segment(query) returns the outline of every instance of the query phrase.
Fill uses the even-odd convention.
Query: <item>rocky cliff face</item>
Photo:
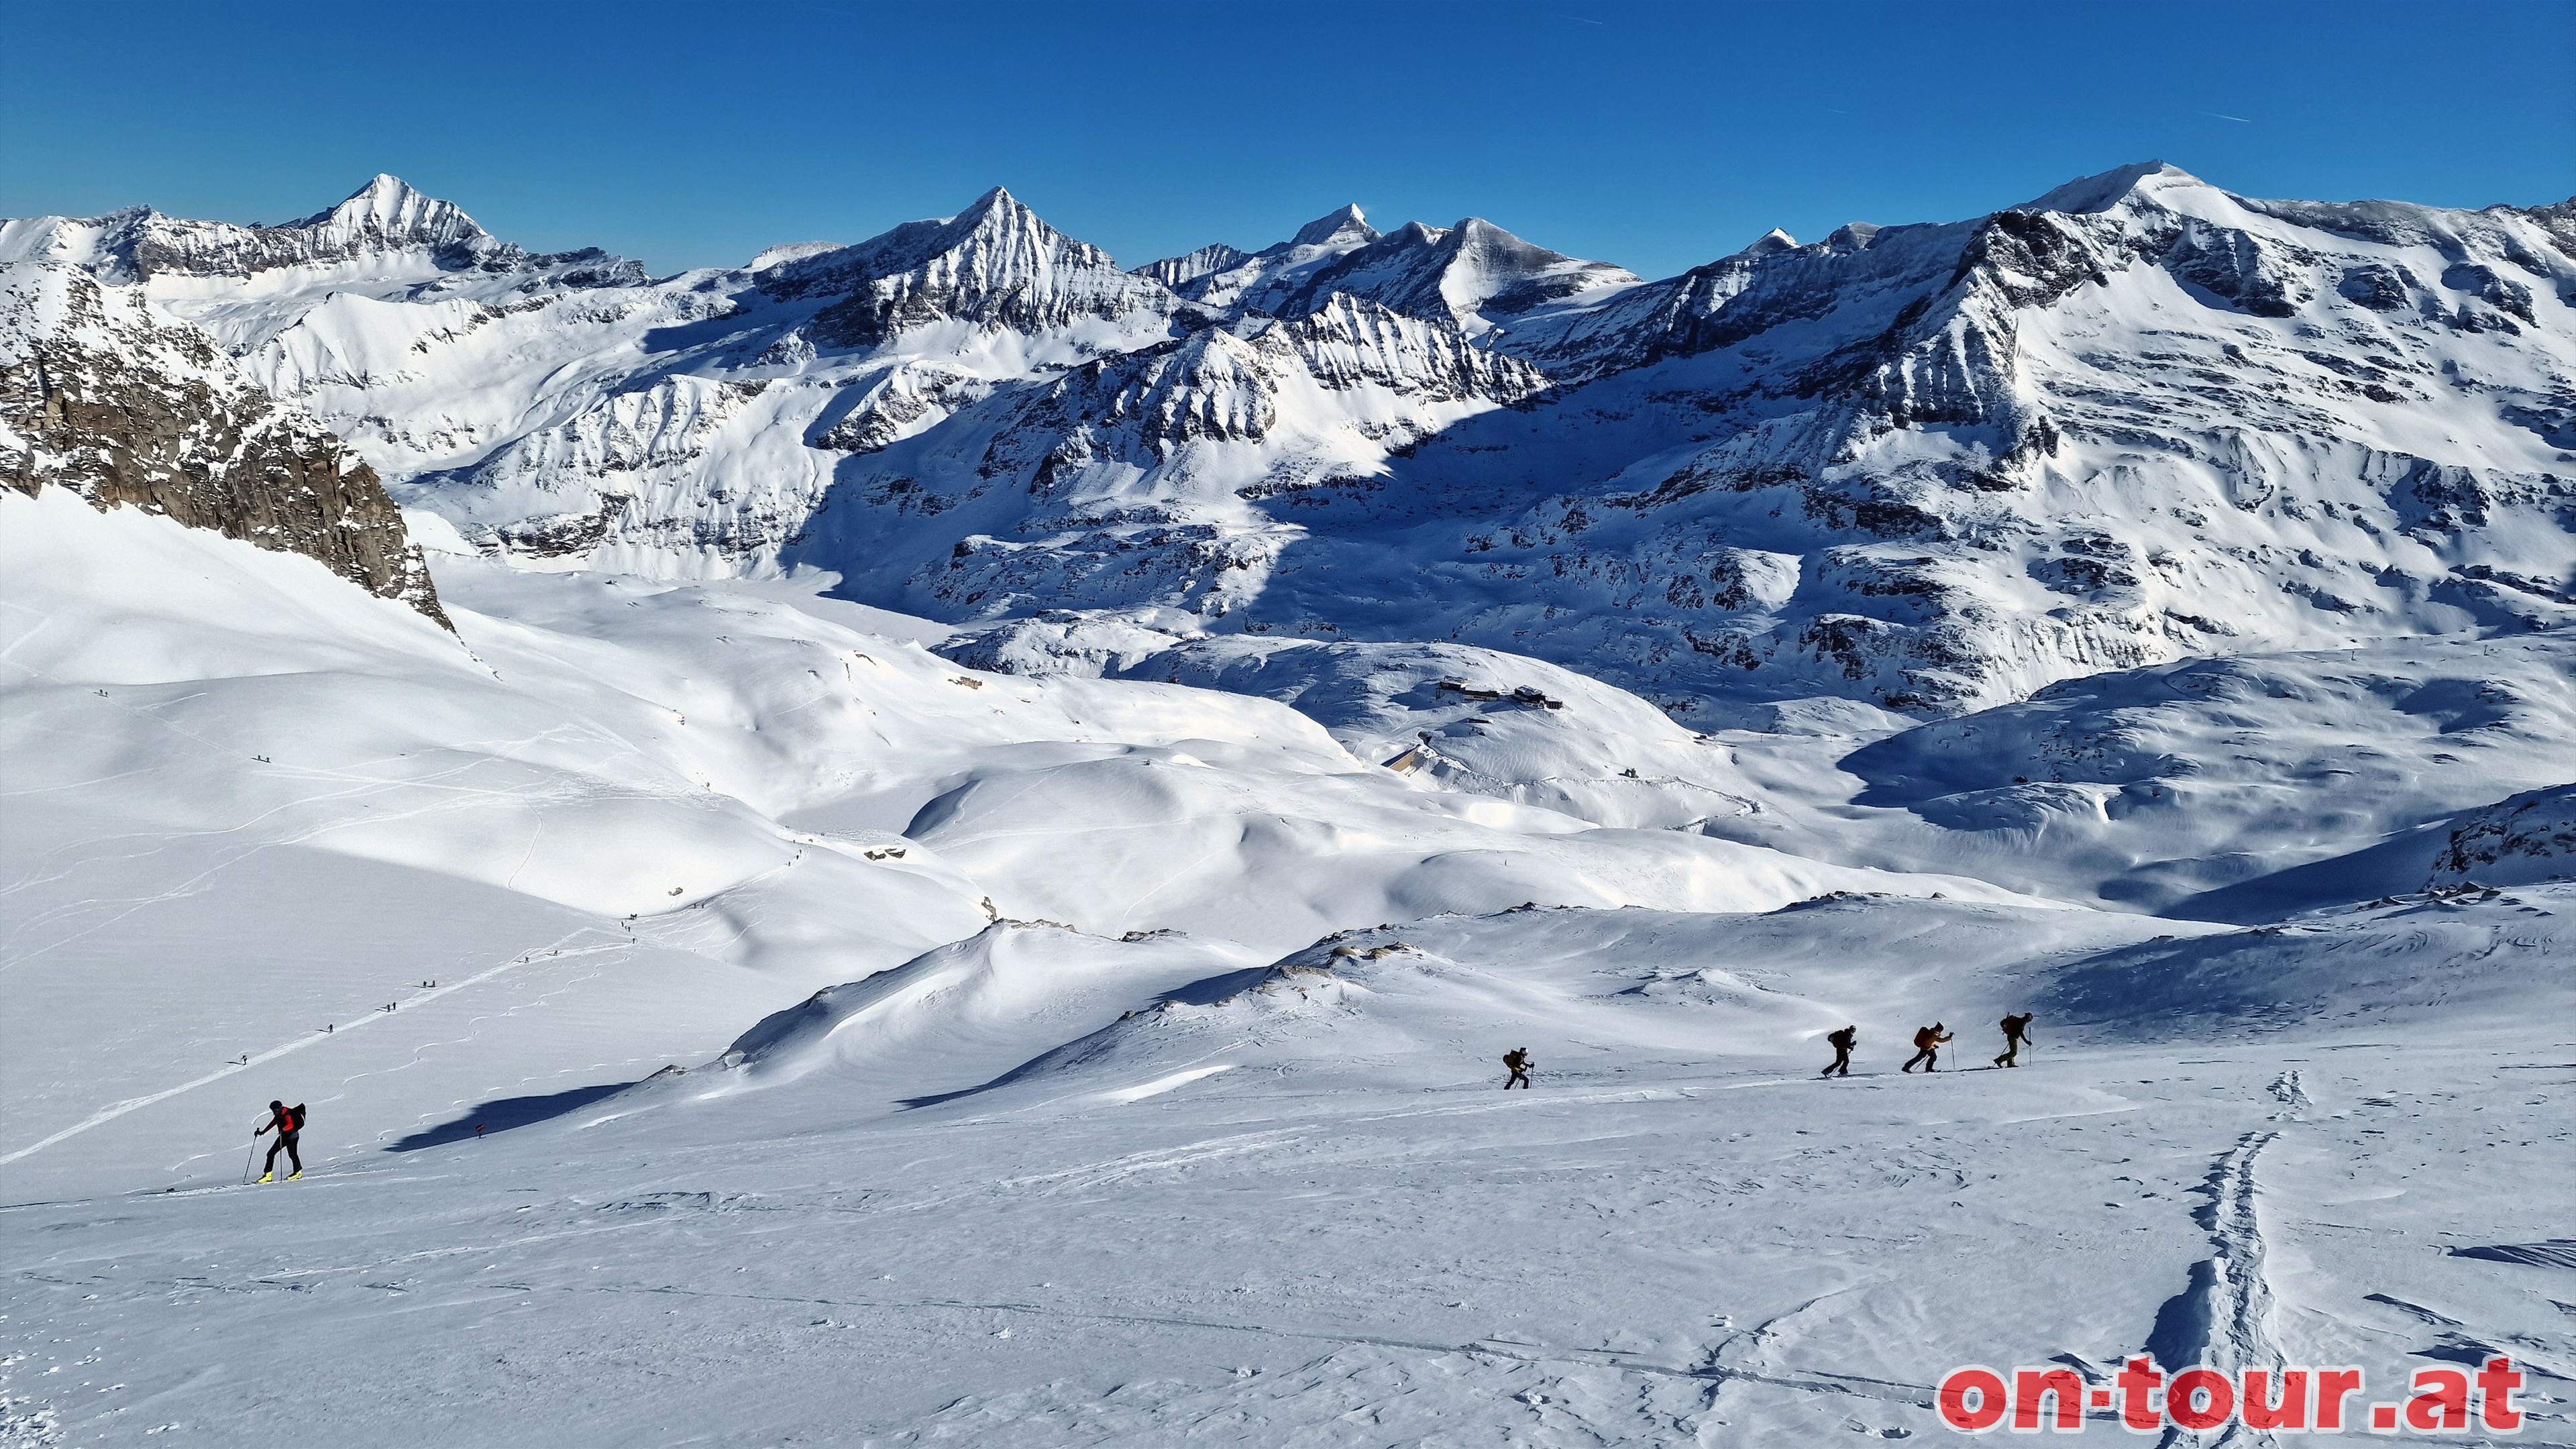
[[[31,495],[48,484],[72,490],[102,510],[128,505],[269,549],[311,556],[370,593],[400,601],[447,625],[423,560],[376,475],[328,430],[236,376],[225,355],[201,334],[151,317],[133,292],[103,285],[84,269],[20,262],[0,267],[0,479]]]

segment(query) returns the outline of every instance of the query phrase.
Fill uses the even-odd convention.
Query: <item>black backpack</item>
[[[285,1130],[291,1132],[299,1131],[306,1125],[307,1109],[303,1104],[299,1104],[286,1112],[287,1122]]]

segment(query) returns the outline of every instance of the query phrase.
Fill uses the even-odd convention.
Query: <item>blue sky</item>
[[[996,183],[1130,266],[1219,239],[1254,248],[1349,200],[1382,226],[1481,215],[1543,244],[1663,276],[1734,249],[1775,224],[1810,239],[1843,222],[1955,219],[2025,200],[2071,177],[2158,157],[2249,195],[2535,204],[2576,192],[2576,3],[2181,3],[1660,5],[1581,0],[1475,4],[925,4],[601,5],[153,4],[0,3],[0,215],[97,212],[144,201],[173,214],[273,222],[322,208],[383,169],[463,205],[494,233],[543,250],[599,244],[665,270],[742,261],[776,241],[861,239],[905,218],[952,213]]]

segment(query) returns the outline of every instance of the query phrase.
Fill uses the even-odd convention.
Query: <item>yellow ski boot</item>
[[[257,1180],[257,1183],[262,1184],[270,1183],[273,1179],[273,1172],[265,1174]]]
[[[288,1180],[290,1181],[299,1179],[304,1175],[302,1170],[298,1169],[290,1174]]]

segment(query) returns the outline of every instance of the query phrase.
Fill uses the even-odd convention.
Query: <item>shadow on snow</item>
[[[385,1150],[396,1152],[413,1151],[472,1139],[479,1135],[487,1136],[551,1119],[569,1113],[636,1084],[623,1082],[586,1087],[548,1095],[503,1098],[480,1104],[459,1117],[405,1137],[389,1145]]]

